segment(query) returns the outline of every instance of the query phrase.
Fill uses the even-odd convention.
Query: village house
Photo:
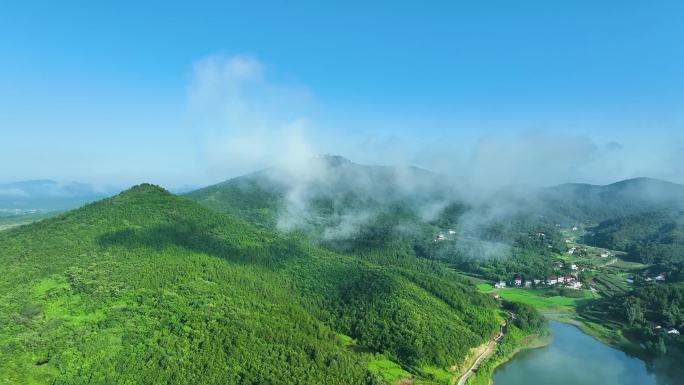
[[[668,336],[677,337],[681,336],[680,335],[680,332],[676,329],[675,328],[671,328],[666,331],[666,332]]]
[[[451,236],[452,235],[456,234],[456,231],[455,231],[451,229],[449,229],[448,232]]]
[[[564,278],[565,282],[571,282],[575,281],[575,277],[571,275],[566,275]]]
[[[514,280],[515,285],[517,286],[521,286],[522,284],[522,279],[518,277],[517,276]]]
[[[581,288],[582,287],[582,283],[578,281],[574,281],[567,285],[568,289],[569,288],[577,290]]]
[[[576,251],[576,247],[573,247],[568,250],[568,254],[574,254]]]
[[[532,287],[532,281],[528,280],[526,280],[524,284],[525,288],[529,288]]]
[[[558,278],[557,276],[557,283],[563,283],[565,279],[564,278],[563,276],[559,276]]]
[[[578,229],[578,227],[574,226],[572,227],[572,231],[577,231]]]
[[[556,276],[550,276],[547,280],[547,284],[550,285],[554,285],[558,283],[558,280]]]
[[[494,287],[498,289],[504,288],[506,287],[506,283],[503,281],[499,281],[501,282],[495,283]]]
[[[539,279],[534,279],[533,281],[535,285],[539,285],[542,281]]]
[[[441,241],[446,240],[446,239],[445,235],[440,233],[440,235],[439,233],[435,239],[435,241]]]
[[[603,252],[599,255],[601,256],[599,257],[606,258],[611,254],[608,252]]]
[[[659,275],[654,278],[657,281],[665,281],[666,275],[665,277],[665,273],[660,273]]]
[[[572,263],[571,266],[571,270],[578,270],[578,266],[574,263]]]

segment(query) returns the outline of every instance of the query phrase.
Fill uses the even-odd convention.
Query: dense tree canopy
[[[607,220],[599,224],[593,231],[594,235],[588,240],[599,246],[627,252],[630,258],[646,263],[657,263],[680,262],[684,261],[684,212],[678,211],[660,211],[650,212]]]
[[[313,383],[368,384],[381,380],[367,369],[373,353],[381,353],[412,371],[424,365],[447,366],[462,360],[469,349],[488,339],[497,330],[496,304],[443,267],[419,259],[401,264],[386,264],[334,253],[314,246],[297,235],[283,235],[213,211],[151,185],[142,185],[109,199],[33,224],[0,232],[0,326],[0,383],[101,384],[132,383],[218,384]],[[345,334],[356,340],[351,347]]]

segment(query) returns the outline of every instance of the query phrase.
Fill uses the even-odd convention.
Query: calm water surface
[[[576,327],[550,320],[550,328],[554,336],[552,343],[546,347],[522,352],[514,356],[512,360],[497,369],[493,378],[495,385],[552,385],[657,385],[654,375],[647,372],[645,362],[603,344],[583,333]]]

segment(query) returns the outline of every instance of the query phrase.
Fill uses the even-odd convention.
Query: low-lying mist
[[[657,177],[679,182],[684,181],[684,171],[676,165],[684,163],[684,154],[679,139],[661,140],[655,134],[646,139],[623,135],[618,138],[592,136],[589,132],[563,128],[516,125],[512,130],[505,130],[506,121],[485,129],[455,123],[446,129],[431,130],[427,126],[412,131],[400,124],[394,129],[375,130],[366,126],[338,128],[309,88],[299,82],[274,80],[272,69],[252,56],[225,57],[213,55],[198,62],[194,68],[188,96],[189,114],[199,131],[205,133],[207,145],[201,156],[210,178],[222,179],[273,166],[264,176],[278,188],[282,198],[276,225],[282,231],[310,231],[323,241],[339,242],[361,236],[381,238],[384,231],[402,235],[410,233],[431,241],[441,233],[447,237],[476,240],[463,249],[464,253],[487,255],[506,254],[511,241],[509,234],[523,223],[535,222],[567,225],[588,220],[597,221],[619,213],[620,207],[611,203],[616,199],[633,202],[626,206],[642,210],[665,206],[672,200],[672,184],[646,183],[601,188],[582,185],[562,185],[571,182],[606,184],[640,176]],[[340,154],[346,158],[319,154]],[[461,209],[449,212],[454,204]]]

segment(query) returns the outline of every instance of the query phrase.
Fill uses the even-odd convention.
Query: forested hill
[[[382,266],[319,249],[296,237],[254,227],[238,219],[218,213],[152,185],[141,185],[118,195],[53,218],[0,233],[0,383],[71,384],[160,384],[247,384],[366,384],[380,381],[379,376],[368,369],[375,353],[382,353],[415,374],[426,367],[446,367],[463,359],[468,349],[482,343],[498,330],[494,301],[461,282],[459,277],[435,264],[417,260],[396,266]]]
[[[303,227],[336,227],[345,221],[362,219],[358,213],[362,212],[366,217],[392,205],[403,204],[417,210],[429,210],[451,196],[448,186],[440,175],[415,167],[373,166],[356,164],[340,156],[323,156],[312,159],[298,170],[276,167],[239,177],[189,193],[188,197],[216,210],[233,214],[252,223],[275,225],[279,219],[282,225],[291,225]]]
[[[327,156],[312,160],[304,178],[301,170],[294,174],[278,167],[239,177],[189,193],[188,197],[216,210],[233,214],[254,224],[287,225],[293,222],[305,228],[326,228],[336,230],[352,228],[385,210],[400,207],[412,212],[419,219],[439,217],[440,211],[449,205],[459,205],[461,215],[470,205],[459,192],[459,186],[451,185],[447,177],[414,167],[399,167],[359,165],[338,156]],[[522,195],[503,192],[496,195],[490,205],[495,208],[504,205],[517,207],[515,214],[541,219],[545,224],[556,223],[570,224],[587,221],[594,222],[657,210],[684,209],[684,186],[652,178],[634,178],[607,185],[572,183],[534,190]],[[452,222],[457,222],[459,218],[452,218]]]
[[[596,227],[592,229],[592,236],[586,237],[587,242],[603,247],[628,252],[628,257],[646,263],[659,263],[684,262],[684,211],[676,210],[667,210],[642,213],[603,221]]]
[[[651,178],[636,178],[613,183],[606,186],[575,183],[570,183],[543,189],[537,194],[543,213],[556,218],[580,221],[598,221],[651,211],[679,208],[684,208],[684,186],[678,184]]]
[[[651,212],[655,210],[668,211],[684,208],[684,186],[651,178],[630,179],[604,186],[584,184],[565,184],[549,188],[530,190],[526,195],[515,192],[502,192],[493,197],[491,202],[467,202],[458,186],[451,186],[446,177],[416,168],[383,167],[359,165],[339,157],[323,157],[311,161],[311,170],[292,176],[285,169],[276,167],[234,179],[190,193],[188,197],[216,210],[237,216],[262,228],[296,230],[318,245],[339,252],[362,256],[367,259],[390,258],[398,260],[417,256],[444,261],[460,269],[482,274],[492,279],[512,278],[516,275],[544,276],[552,273],[555,256],[565,248],[558,229]],[[434,242],[439,234],[447,234],[448,242]],[[541,241],[538,234],[545,234]]]

